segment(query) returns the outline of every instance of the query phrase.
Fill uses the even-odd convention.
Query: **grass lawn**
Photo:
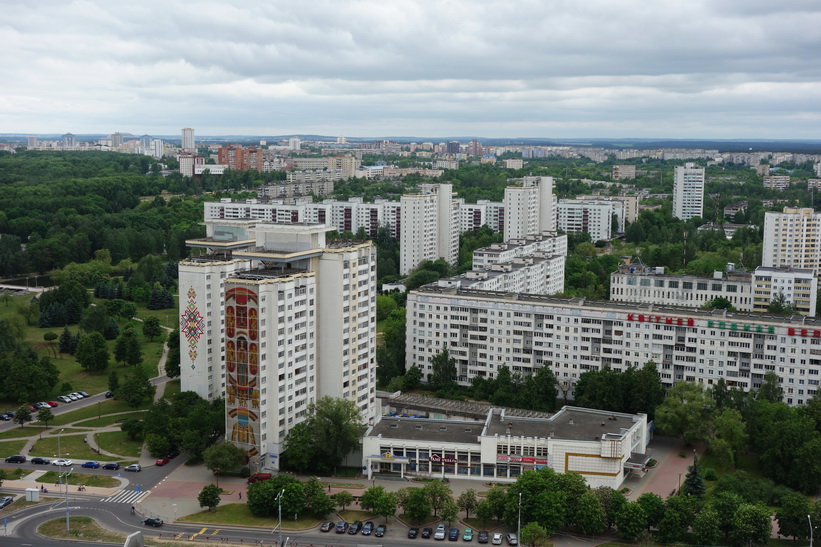
[[[54,538],[76,540],[81,537],[84,542],[102,542],[119,544],[123,544],[125,539],[124,535],[109,531],[99,526],[94,519],[87,517],[78,517],[70,517],[70,531],[66,531],[65,519],[57,519],[46,522],[39,526],[37,531],[44,536]]]
[[[173,308],[161,310],[148,310],[146,304],[137,303],[137,318],[144,319],[151,316],[157,317],[160,321],[160,325],[173,329],[179,326],[179,322],[180,318],[178,308],[179,299],[178,295],[174,295],[175,307]],[[155,339],[155,341],[162,339],[168,336],[168,331],[161,335],[161,336]],[[141,326],[139,330],[141,331]]]
[[[14,455],[20,454],[22,450],[28,441],[26,440],[18,440],[14,441],[6,441],[0,442],[0,455],[3,455],[3,458],[8,457]]]
[[[277,521],[277,517],[256,517],[252,515],[246,504],[228,504],[219,506],[213,511],[204,511],[179,518],[178,522],[192,522],[228,525],[242,525],[266,527],[274,527]],[[308,516],[304,516],[295,521],[291,518],[283,518],[282,525],[283,529],[303,529],[317,526],[322,520]]]
[[[18,467],[5,466],[0,468],[0,470],[4,471],[8,480],[15,480],[23,478],[29,475],[32,471]]]
[[[344,511],[338,511],[339,516],[344,520],[348,522],[353,522],[357,520],[366,521],[380,518],[379,515],[366,511],[360,510],[355,510],[349,509]]]
[[[165,387],[163,397],[169,401],[173,401],[174,397],[176,397],[181,391],[181,382],[179,378],[177,378],[168,382]]]
[[[732,474],[737,470],[743,470],[749,473],[752,477],[760,479],[764,477],[758,465],[758,455],[749,453],[736,454],[736,469],[726,469],[723,462],[708,452],[699,458],[699,464],[702,470],[709,468],[715,468],[719,478],[726,475]]]
[[[69,485],[78,485],[82,484],[86,486],[105,487],[116,487],[121,483],[112,476],[87,474],[81,473],[75,471],[66,478]],[[39,482],[46,484],[56,484],[60,474],[69,470],[71,468],[62,468],[58,471],[52,470],[47,472],[35,480]],[[75,464],[75,469],[78,467]]]
[[[103,450],[129,458],[139,458],[143,442],[142,440],[131,440],[126,433],[122,431],[110,431],[96,434],[95,439],[100,448]]]
[[[83,442],[85,434],[78,435],[63,435],[40,439],[35,444],[32,453],[43,456],[52,457],[57,457],[59,447],[59,457],[70,459],[80,463],[87,460],[110,461],[115,461],[119,459],[94,453],[88,445]]]
[[[103,427],[118,423],[123,420],[132,419],[141,419],[144,415],[144,411],[140,411],[131,413],[107,415],[100,418],[96,418],[73,424],[80,427]]]
[[[97,404],[82,408],[76,410],[56,417],[54,421],[50,422],[50,426],[58,426],[77,421],[89,419],[116,413],[133,412],[136,410],[147,410],[152,406],[153,402],[144,402],[139,409],[134,409],[129,406],[123,401],[112,399],[107,399]]]

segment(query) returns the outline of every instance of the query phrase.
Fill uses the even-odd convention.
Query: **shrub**
[[[713,468],[708,468],[704,470],[704,479],[710,481],[714,481],[718,480],[718,475],[715,469]]]

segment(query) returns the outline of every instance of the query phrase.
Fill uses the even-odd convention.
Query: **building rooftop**
[[[478,438],[482,433],[484,426],[484,422],[474,421],[436,420],[390,417],[382,417],[369,431],[368,436],[377,436],[382,435],[383,438],[393,438],[420,441],[465,443],[478,444]]]
[[[682,315],[707,320],[764,322],[787,326],[798,325],[815,328],[821,328],[821,320],[800,315],[782,316],[756,312],[730,312],[726,310],[710,310],[699,308],[632,303],[571,297],[564,297],[495,291],[451,288],[441,287],[431,284],[410,292],[427,296],[439,295],[444,296],[476,298],[496,301],[527,302],[548,306],[575,307],[627,313],[651,313],[661,315]]]
[[[486,435],[490,435],[522,437],[534,437],[562,439],[580,441],[598,441],[605,435],[618,437],[631,428],[639,416],[575,407],[566,406],[550,418],[537,419],[512,416],[505,412],[494,413],[488,424]]]

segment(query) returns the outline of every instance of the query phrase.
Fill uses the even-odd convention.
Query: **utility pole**
[[[810,514],[807,515],[810,529],[810,547],[812,547],[813,543],[813,528]]]
[[[65,492],[66,514],[66,532],[70,532],[70,512],[68,498],[68,476],[73,472],[73,468],[67,472],[62,474],[61,477],[65,477]]]
[[[275,499],[278,503],[278,521],[277,528],[279,529],[278,542],[278,547],[282,547],[282,525],[281,512],[282,510],[281,505],[282,501],[282,497],[284,493],[284,489],[279,492],[279,493]]]
[[[517,536],[517,542],[521,543],[521,508],[522,492],[519,492],[518,513]]]

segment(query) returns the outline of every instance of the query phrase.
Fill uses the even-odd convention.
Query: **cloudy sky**
[[[242,134],[253,135],[307,134],[377,136],[769,138],[821,138],[821,2],[815,0],[358,0],[180,1],[42,0],[19,2],[2,1],[0,7],[0,132],[179,134],[180,127],[194,127],[198,135]]]

